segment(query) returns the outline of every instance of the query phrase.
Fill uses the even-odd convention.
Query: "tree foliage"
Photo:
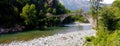
[[[99,23],[103,23],[104,27],[103,25],[104,29],[106,26],[107,30],[114,30],[119,29],[120,24],[119,26],[120,18],[119,12],[120,14],[119,8],[115,7],[105,7],[100,11],[101,19],[100,21],[102,21]],[[103,24],[101,24],[101,25],[102,25]]]
[[[120,44],[120,9],[119,5],[120,7],[119,3],[120,5],[120,0],[117,0],[113,2],[112,6],[103,6],[101,10],[99,12],[100,17],[99,22],[99,24],[101,27],[97,33],[97,36],[93,38],[90,38],[90,41],[92,42],[87,43],[87,46],[120,46],[119,42]]]
[[[120,4],[119,6],[120,3],[120,0],[115,0],[112,5],[112,6],[120,8]]]
[[[37,10],[36,12],[35,5],[34,4],[28,5],[30,4],[26,4],[23,8],[22,10],[21,17],[25,19],[25,24],[29,25],[30,24],[35,24],[36,14]]]
[[[60,14],[64,14],[70,12],[70,11],[65,8],[59,1],[55,0],[54,0],[50,2],[49,0],[1,0],[0,3],[0,8],[1,6],[0,11],[0,23],[1,21],[0,26],[0,28],[8,28],[15,27],[15,25],[20,25],[25,27],[29,29],[31,29],[31,28],[28,27],[32,27],[32,30],[33,29],[37,27],[41,28],[45,26],[56,26],[54,25],[58,26],[59,24],[58,25],[59,21],[59,18],[55,17],[49,18],[47,17],[56,15]],[[50,13],[49,15],[47,14]],[[52,25],[49,25],[50,24]]]
[[[108,30],[113,30],[111,31],[120,29],[120,23],[119,25],[120,21],[120,17],[119,12],[120,14],[120,8],[118,4],[120,4],[120,0],[117,0],[113,2],[112,6],[104,7],[99,11],[99,15],[101,15],[101,21],[100,19],[101,22],[99,23],[104,23],[99,25],[102,25],[102,27],[107,29]],[[105,26],[103,26],[103,25],[104,25]]]
[[[100,10],[101,5],[100,7],[101,3],[100,2],[104,1],[102,0],[90,0],[91,4],[90,10],[91,8],[90,14],[94,17],[92,18],[97,18],[98,16],[98,10]]]

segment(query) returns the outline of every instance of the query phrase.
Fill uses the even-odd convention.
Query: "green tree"
[[[56,9],[53,9],[52,13],[53,11],[53,14],[56,14]]]
[[[119,12],[120,14],[119,8],[115,7],[103,7],[101,11],[100,12],[101,18],[100,22],[101,20],[100,24],[101,22],[100,26],[103,22],[103,26],[101,27],[106,27],[108,31],[109,30],[113,30],[111,31],[118,29],[119,29],[120,25],[119,26],[120,18]]]
[[[33,24],[31,25],[35,24],[36,14],[37,10],[36,12],[35,5],[34,4],[28,5],[30,4],[27,4],[23,7],[22,12],[20,16],[26,20],[24,21],[26,25]]]
[[[52,13],[55,14],[63,14],[71,12],[63,6],[59,1],[58,3],[53,6]],[[55,9],[56,9],[56,10],[55,11]],[[53,11],[54,11],[54,12],[53,13]]]
[[[19,10],[18,12],[19,9],[14,5],[13,5],[12,1],[14,0],[1,0],[0,3],[0,8],[1,6],[0,11],[0,20],[1,24],[0,22],[0,27],[14,27],[16,25],[14,24],[18,24],[22,23],[22,21],[19,15]]]
[[[100,2],[104,1],[102,0],[90,0],[91,4],[91,8],[90,6],[91,10],[90,13],[93,17],[94,21],[94,24],[95,22],[98,30],[99,28],[98,24],[99,12],[98,12],[100,9],[100,5],[101,3]]]
[[[118,29],[120,29],[120,23],[119,25],[120,21],[120,14],[119,16],[120,11],[120,7],[119,3],[120,5],[120,0],[117,0],[113,2],[112,6],[106,7],[102,7],[102,8],[99,12],[99,16],[100,14],[102,19],[100,20],[100,24],[99,25],[107,29],[108,30],[113,30],[111,31]],[[102,25],[102,23],[103,23],[103,24]]]
[[[115,0],[112,5],[112,6],[117,7],[119,7],[120,9],[120,0]]]

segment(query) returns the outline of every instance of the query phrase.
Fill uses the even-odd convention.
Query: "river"
[[[43,32],[46,34],[48,33],[45,33],[46,32],[50,33],[53,35],[49,36],[49,34],[45,37],[41,37],[33,39],[34,40],[24,41],[16,41],[18,42],[14,41],[8,44],[0,44],[0,46],[50,46],[48,45],[55,46],[83,46],[85,42],[85,41],[84,37],[89,36],[95,36],[96,31],[95,33],[94,29],[93,31],[90,24],[88,23],[82,23],[74,22],[76,23],[69,24],[65,24],[64,27],[60,27],[59,29],[55,28],[51,31],[49,32],[50,31],[45,31]],[[55,33],[52,33],[50,32],[54,32]],[[44,34],[40,34],[43,35],[44,35]]]
[[[64,28],[56,32],[56,34],[63,34],[71,32],[80,31],[85,31],[93,29],[92,28],[90,24],[88,23],[80,23],[76,22],[71,24],[67,24],[63,25],[66,27],[62,27]]]

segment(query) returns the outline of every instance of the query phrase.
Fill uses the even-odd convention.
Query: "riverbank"
[[[22,32],[13,33],[9,34],[1,34],[0,37],[0,44],[9,43],[11,43],[13,41],[27,41],[37,38],[44,37],[51,36],[55,34],[57,33],[55,32],[60,32],[58,31],[65,29],[63,28],[68,28],[66,27],[50,27],[44,30],[40,30],[34,29],[36,30],[30,30]]]
[[[84,46],[85,41],[84,37],[89,36],[95,36],[96,32],[97,31],[95,31],[91,29],[92,30],[81,31],[71,32],[64,34],[54,34],[56,35],[46,37],[34,39],[29,41],[14,41],[8,44],[0,44],[0,46]]]

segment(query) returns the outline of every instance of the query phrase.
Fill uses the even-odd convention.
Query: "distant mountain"
[[[85,11],[89,11],[90,2],[86,0],[59,0],[66,8],[70,10],[74,10],[83,9]]]
[[[91,4],[90,3],[88,0],[59,0],[67,9],[72,10],[76,10],[83,9],[85,11],[89,11],[90,9],[89,8]],[[110,4],[105,4],[106,6],[110,6]]]

